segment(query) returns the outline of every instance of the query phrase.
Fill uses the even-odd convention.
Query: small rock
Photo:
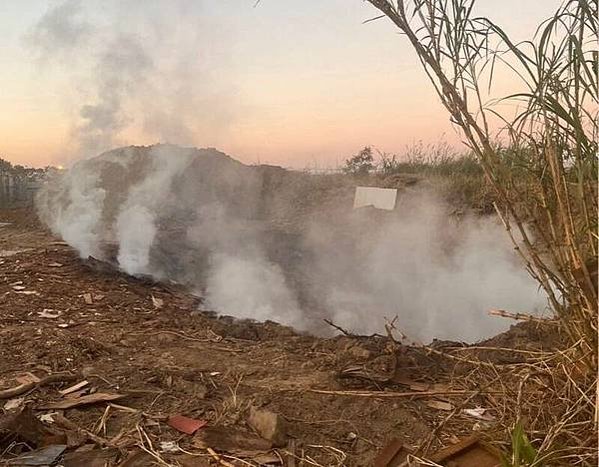
[[[270,411],[257,409],[251,406],[248,421],[249,425],[256,430],[261,437],[272,442],[273,446],[278,447],[286,446],[287,431],[286,433],[286,421],[282,416]]]

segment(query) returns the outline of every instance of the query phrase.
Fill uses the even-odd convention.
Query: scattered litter
[[[251,406],[248,420],[248,424],[260,434],[263,438],[272,442],[273,446],[277,447],[281,447],[285,445],[287,440],[286,421],[282,416],[270,411],[257,409]]]
[[[162,299],[154,297],[154,295],[151,295],[151,297],[153,305],[156,309],[160,309],[164,305],[164,301]]]
[[[61,267],[64,265],[62,264],[57,262],[53,262],[48,265],[50,267]]]
[[[66,449],[68,445],[50,445],[22,455],[8,461],[8,465],[29,466],[46,466],[53,465]]]
[[[434,400],[429,400],[425,402],[427,406],[436,409],[441,410],[450,411],[454,409],[454,406],[450,403],[442,401]]]
[[[38,295],[39,297],[40,293],[38,291],[30,290],[15,290],[15,293],[25,295]]]
[[[20,280],[9,284],[9,286],[13,287],[18,286],[23,284],[23,282],[24,281]]]
[[[194,419],[180,415],[175,415],[168,418],[167,424],[173,428],[179,431],[187,434],[192,435],[199,429],[207,425],[207,421]]]
[[[62,410],[80,406],[93,404],[101,402],[106,402],[121,399],[127,396],[122,394],[100,393],[94,393],[92,394],[86,395],[79,398],[66,400],[53,403],[50,403],[40,406],[41,409],[51,409]]]
[[[26,289],[26,287],[21,285],[15,285],[11,288],[16,291],[21,291]],[[22,284],[22,281],[19,281],[20,284]]]
[[[180,449],[178,445],[175,441],[161,441],[159,445],[162,452],[168,453],[172,453],[180,451]]]
[[[212,377],[217,376],[221,374],[221,372],[215,371],[214,372],[210,372],[209,375]]]
[[[93,304],[93,301],[91,293],[84,293],[82,296],[86,304],[90,305]]]
[[[491,421],[495,420],[495,417],[490,414],[487,413],[489,409],[478,407],[474,409],[463,409],[463,413],[465,414],[484,421]]]
[[[490,446],[481,442],[478,436],[476,435],[462,440],[458,443],[441,450],[428,459],[438,464],[447,465],[456,465],[462,467],[497,467],[501,465],[501,458],[498,452]]]
[[[62,313],[59,311],[55,313],[50,313],[55,310],[49,309],[44,309],[40,312],[36,312],[40,318],[55,319],[59,317]]]
[[[401,440],[397,438],[395,438],[388,443],[379,453],[374,462],[374,467],[402,467],[406,465],[407,457],[411,454],[410,450],[406,448]]]
[[[83,388],[89,384],[88,380],[84,380],[63,390],[60,390],[59,393],[64,396],[79,390]]]
[[[23,404],[25,400],[24,398],[15,398],[7,401],[4,405],[4,410],[9,411],[14,410],[20,408]]]

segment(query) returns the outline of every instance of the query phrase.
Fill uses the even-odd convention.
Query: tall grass
[[[517,43],[504,30],[488,18],[475,17],[475,0],[368,0],[391,20],[413,47],[431,84],[481,166],[497,197],[496,208],[531,274],[546,292],[552,308],[564,331],[574,359],[570,363],[577,371],[567,377],[579,382],[579,399],[569,401],[576,413],[591,413],[596,409],[594,398],[588,394],[590,385],[596,383],[597,365],[597,163],[599,124],[597,117],[598,83],[598,56],[594,46],[599,29],[597,0],[568,0],[546,21],[540,25],[533,40]],[[520,81],[521,91],[491,102],[493,80],[500,69],[507,70]],[[584,427],[593,427],[593,420],[585,419]],[[498,137],[503,136],[502,146],[497,145]],[[498,123],[504,134],[497,134]],[[576,404],[587,404],[579,411]]]

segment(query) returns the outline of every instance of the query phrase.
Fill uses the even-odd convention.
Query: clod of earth
[[[248,419],[248,424],[255,429],[258,434],[265,439],[271,441],[274,447],[280,447],[285,446],[287,439],[287,421],[280,415],[270,411],[258,409],[251,407]]]

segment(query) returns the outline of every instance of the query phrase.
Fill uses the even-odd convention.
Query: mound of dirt
[[[152,146],[130,146],[109,151],[90,159],[80,161],[68,172],[48,182],[38,197],[38,209],[41,219],[72,246],[78,246],[63,234],[65,223],[73,236],[78,235],[80,218],[90,217],[94,224],[84,235],[93,236],[100,247],[92,255],[116,265],[119,247],[118,216],[128,204],[135,203],[136,192],[145,190],[143,203],[154,195],[151,207],[145,205],[133,206],[137,212],[147,208],[155,214],[154,224],[157,229],[150,251],[151,270],[160,271],[160,277],[196,287],[205,282],[204,274],[212,252],[223,242],[232,243],[239,250],[259,244],[269,261],[280,266],[288,279],[298,287],[301,296],[302,284],[309,280],[299,273],[298,262],[308,260],[309,253],[304,251],[302,238],[308,226],[317,221],[333,224],[341,212],[351,212],[355,182],[349,177],[334,175],[319,176],[268,165],[248,166],[213,148],[200,149],[161,144]]]

